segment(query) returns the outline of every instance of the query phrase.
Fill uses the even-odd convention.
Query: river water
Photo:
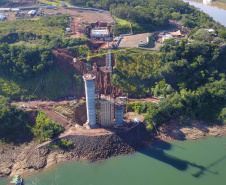
[[[203,0],[184,0],[184,2],[189,2],[189,4],[194,6],[198,8],[204,12],[210,15],[214,20],[219,22],[223,25],[226,26],[226,2],[213,2],[209,5],[207,5],[203,4]],[[205,3],[205,0],[204,1]]]
[[[76,161],[59,164],[51,169],[36,173],[25,178],[25,185],[225,185],[226,177],[226,137],[220,138],[209,137],[205,140],[193,141],[184,141],[162,142],[153,147],[149,147],[130,155],[114,157],[108,159],[100,163],[98,162],[91,163],[85,162],[76,162]],[[7,184],[8,179],[0,179],[0,185]]]

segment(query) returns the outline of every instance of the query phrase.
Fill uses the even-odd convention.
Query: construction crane
[[[88,53],[87,57],[82,57],[84,56],[77,58],[73,58],[73,60],[76,64],[77,60],[87,60],[87,68],[90,73],[90,58],[99,57],[106,55],[109,55],[110,54],[119,52],[124,51],[131,49],[133,48],[131,47],[132,48],[127,48],[118,50],[114,50],[110,52],[109,51],[105,53],[96,54],[92,55],[90,55],[90,51],[88,51]],[[110,65],[109,66],[110,68]]]
[[[114,44],[115,38],[115,32],[116,24],[116,20],[118,9],[117,7],[115,15],[114,27],[113,36],[113,41],[112,45],[115,46]]]

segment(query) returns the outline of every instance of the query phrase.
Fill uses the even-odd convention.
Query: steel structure
[[[124,108],[124,101],[123,101],[119,99],[117,99],[115,103],[115,126],[123,126],[123,122]]]
[[[114,112],[113,111],[113,115],[112,112],[112,108],[113,110],[114,111],[114,101],[113,98],[112,98],[108,95],[109,96],[101,95],[101,102],[100,107],[101,105],[100,118],[101,118],[100,121],[102,127],[111,127],[111,126],[113,123],[114,116]]]
[[[112,51],[112,50],[105,53],[103,53],[92,55],[90,57],[89,53],[91,52],[88,52],[88,56],[86,57],[73,58],[73,61],[76,62],[78,61],[76,60],[89,60],[90,58],[99,57],[100,57],[107,54],[109,55],[110,52],[110,54],[119,52],[127,50],[132,49],[132,46],[131,48],[127,48],[123,49],[115,50]]]

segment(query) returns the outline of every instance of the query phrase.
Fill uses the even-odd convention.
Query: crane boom
[[[93,55],[89,56],[89,52],[88,51],[88,56],[87,57],[73,58],[73,61],[76,62],[78,60],[89,60],[91,58],[104,56],[103,55],[109,54],[110,53],[109,52],[98,54]],[[127,48],[118,50],[114,50],[110,52],[111,53],[115,53],[127,50],[132,49],[132,46],[131,48]]]

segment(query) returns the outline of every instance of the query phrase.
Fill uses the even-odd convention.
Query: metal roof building
[[[90,37],[98,38],[109,37],[110,35],[110,33],[108,29],[92,29],[91,32]]]
[[[9,12],[11,11],[11,8],[0,8],[0,11]]]
[[[11,11],[14,12],[19,12],[20,10],[20,8],[12,8]]]
[[[6,19],[6,16],[2,13],[0,13],[0,20],[2,20]]]
[[[162,41],[166,40],[167,39],[173,38],[172,34],[167,34],[162,37]]]
[[[28,15],[30,15],[34,16],[37,10],[32,10],[28,12]]]

